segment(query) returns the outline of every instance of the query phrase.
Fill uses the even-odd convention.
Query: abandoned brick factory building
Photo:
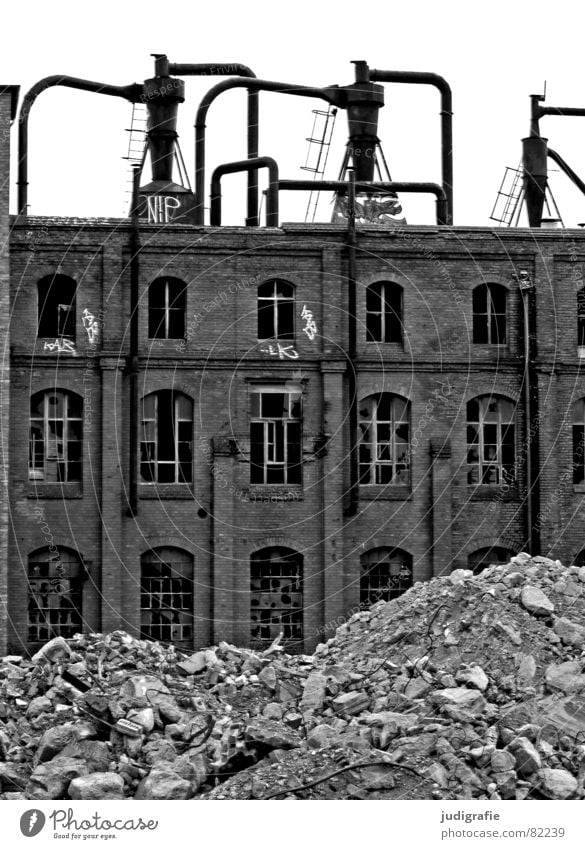
[[[2,478],[5,483],[0,525],[0,652],[31,650],[51,636],[119,629],[188,649],[223,640],[266,648],[281,633],[288,650],[309,651],[360,605],[394,597],[414,583],[463,567],[476,570],[523,550],[559,557],[564,563],[585,562],[585,277],[585,235],[582,229],[555,228],[542,216],[550,206],[545,165],[553,153],[539,133],[539,118],[553,113],[534,97],[530,137],[525,139],[522,177],[507,194],[501,223],[517,225],[522,207],[529,226],[453,227],[450,88],[438,75],[374,70],[357,61],[355,83],[318,89],[257,79],[247,67],[175,64],[158,55],[152,80],[124,87],[50,76],[29,90],[18,112],[19,88],[7,85],[0,93],[0,265],[3,351],[1,380]],[[27,214],[28,115],[37,96],[55,84],[125,98],[147,115],[143,151],[136,161],[131,216],[117,219],[33,217]],[[339,180],[324,180],[319,164],[312,169],[315,180],[281,180],[276,160],[258,154],[258,93],[264,90],[320,99],[327,104],[319,153],[327,143],[327,123],[335,111],[348,112],[349,138]],[[376,134],[386,84],[433,84],[441,97],[442,183],[392,182]],[[248,99],[248,159],[205,172],[205,126],[208,107],[223,91],[243,87]],[[177,176],[176,118],[187,74],[232,75],[212,87],[197,110],[195,188]],[[334,192],[336,208],[331,223],[280,223],[279,199],[285,191]],[[247,173],[247,219],[241,226],[221,226],[221,178],[238,170]],[[400,220],[400,206],[411,191],[434,194],[437,223],[414,226]],[[18,214],[9,215],[10,126],[18,130]],[[259,219],[259,172],[269,170],[264,215]]]

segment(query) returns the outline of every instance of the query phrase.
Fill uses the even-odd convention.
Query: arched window
[[[585,346],[585,288],[582,288],[577,291],[577,329],[578,333],[577,346]]]
[[[472,570],[474,574],[478,574],[490,565],[503,564],[507,564],[514,555],[513,551],[501,546],[495,546],[482,548],[468,555],[468,569]]]
[[[281,340],[294,340],[294,288],[292,284],[284,280],[276,279],[265,282],[258,287],[258,340],[274,339]]]
[[[380,281],[369,285],[366,290],[366,341],[370,342],[393,343],[402,343],[403,339],[402,328],[402,313],[403,291],[398,284],[388,281]]]
[[[251,558],[251,636],[253,644],[264,645],[269,644],[282,632],[284,641],[296,643],[298,648],[302,648],[303,632],[303,556],[291,549],[283,547],[268,547],[254,553]],[[295,646],[288,645],[289,650]]]
[[[29,453],[29,480],[64,483],[82,480],[82,399],[77,394],[61,390],[46,390],[32,395],[30,406]]]
[[[482,484],[496,486],[506,483],[513,483],[515,479],[515,446],[514,405],[509,400],[495,396],[481,396],[470,400],[467,405],[467,449],[468,485]]]
[[[152,339],[182,339],[185,334],[186,288],[184,282],[175,278],[161,277],[151,283],[148,290],[148,336]]]
[[[178,548],[170,547],[159,547],[144,553],[141,558],[140,611],[141,638],[182,645],[188,647],[192,645],[193,631],[193,558],[191,554]]]
[[[411,555],[399,548],[376,548],[364,553],[360,559],[361,570],[360,581],[360,605],[368,606],[380,601],[387,601],[396,598],[412,586],[412,559]]]
[[[82,630],[82,584],[83,566],[78,553],[67,548],[52,546],[54,552],[47,548],[41,548],[28,556],[28,638],[30,642],[43,642],[58,636],[69,639]]]
[[[74,340],[76,333],[76,282],[69,277],[59,274],[45,276],[37,283],[38,297],[38,338],[65,338]]]
[[[359,450],[360,484],[365,485],[403,485],[409,483],[409,402],[403,398],[389,393],[379,393],[368,397],[359,403],[359,427],[361,432]]]
[[[584,458],[585,450],[585,398],[581,398],[574,402],[572,410],[573,418],[572,432],[573,444],[573,484],[577,485],[585,482],[585,462]]]
[[[477,286],[473,291],[473,343],[478,344],[506,344],[506,321],[507,291],[505,287],[495,283],[488,283]]]
[[[182,393],[169,390],[162,390],[145,396],[142,402],[142,428],[140,469],[142,481],[150,483],[190,483],[192,479],[192,459],[193,405],[191,399]]]

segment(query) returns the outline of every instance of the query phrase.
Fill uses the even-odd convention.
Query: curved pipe
[[[133,103],[140,103],[143,90],[142,84],[132,84],[125,86],[118,86],[72,77],[60,75],[52,75],[39,81],[28,91],[23,100],[19,120],[18,207],[19,213],[25,214],[28,201],[28,119],[31,107],[39,95],[48,88],[56,86],[65,86],[71,88],[123,98]]]
[[[448,202],[446,190],[437,184],[430,182],[423,182],[419,183],[390,181],[391,182],[355,182],[355,191],[368,193],[381,191],[389,193],[399,192],[408,193],[430,193],[436,196],[436,213],[437,225],[449,225],[448,214]],[[323,191],[332,191],[342,194],[348,192],[348,183],[344,181],[335,181],[287,180],[280,180],[278,184],[278,190],[291,190],[308,191],[316,189]]]
[[[369,72],[369,78],[373,81],[431,85],[437,88],[441,95],[442,180],[447,199],[448,209],[448,220],[444,223],[453,224],[453,148],[452,125],[452,94],[450,86],[444,78],[437,74],[426,72],[407,72],[372,69]]]
[[[239,63],[223,63],[219,64],[203,63],[169,63],[166,56],[158,56],[156,60],[156,72],[162,76],[173,74],[180,76],[232,75],[236,74],[241,77],[256,79],[256,75],[249,66]],[[248,89],[247,119],[248,125],[248,159],[254,159],[258,157],[258,143],[259,101],[258,92]],[[250,169],[248,173],[247,206],[247,215],[246,222],[247,226],[258,226],[258,181],[257,170]]]
[[[210,222],[211,226],[221,226],[221,207],[222,203],[221,188],[221,178],[225,175],[245,171],[252,172],[264,167],[269,168],[269,186],[267,196],[266,227],[278,227],[279,220],[278,199],[278,183],[279,175],[277,162],[272,157],[258,157],[254,159],[242,160],[217,166],[212,175],[211,186],[211,199]]]
[[[235,88],[246,88],[256,92],[262,90],[309,97],[321,98],[331,103],[335,103],[335,97],[325,89],[314,88],[295,84],[283,83],[259,79],[231,78],[219,83],[208,91],[201,101],[196,114],[195,127],[195,187],[196,203],[194,224],[204,225],[204,198],[205,190],[206,118],[209,107],[217,97],[225,91]],[[248,131],[248,157],[251,158],[251,149],[258,150],[258,121],[249,124]]]

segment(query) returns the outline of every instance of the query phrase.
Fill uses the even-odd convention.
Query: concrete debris
[[[5,799],[289,799],[584,799],[585,766],[585,653],[585,568],[565,567],[557,560],[520,554],[509,563],[490,566],[477,576],[467,569],[417,585],[397,599],[358,612],[310,656],[286,654],[279,640],[263,653],[224,642],[189,654],[121,632],[52,639],[30,658],[15,655],[0,659],[0,798]]]

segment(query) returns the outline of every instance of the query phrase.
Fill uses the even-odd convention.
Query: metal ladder
[[[498,192],[490,218],[501,225],[511,227],[515,218],[517,226],[524,195],[523,180],[523,172],[522,161],[517,168],[507,167]]]
[[[310,136],[306,139],[309,143],[305,165],[300,169],[313,173],[315,181],[324,175],[329,154],[332,136],[338,110],[329,106],[327,110],[312,110],[314,115],[313,126]],[[305,217],[305,222],[314,222],[320,195],[319,189],[315,189],[310,192]],[[319,129],[322,124],[322,129],[319,134]],[[308,164],[312,158],[312,164]]]
[[[131,127],[126,129],[129,135],[127,155],[122,158],[129,162],[130,168],[130,173],[126,183],[126,189],[125,193],[126,201],[126,213],[128,215],[132,199],[133,185],[133,165],[143,165],[146,154],[147,144],[147,115],[145,103],[134,103],[132,106]]]

